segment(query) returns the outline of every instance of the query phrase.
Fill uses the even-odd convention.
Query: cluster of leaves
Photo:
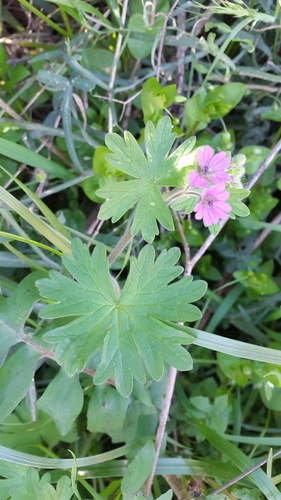
[[[170,365],[180,371],[151,496],[158,499],[187,498],[259,500],[280,498],[280,478],[269,448],[281,445],[280,310],[280,238],[278,154],[250,192],[242,188],[279,142],[280,103],[279,40],[280,6],[269,1],[257,0],[248,5],[242,1],[176,3],[166,0],[154,2],[102,2],[58,0],[28,2],[19,0],[17,10],[4,2],[0,52],[0,197],[1,201],[0,300],[0,500],[50,500],[142,498],[142,488],[155,462],[154,436],[165,395]],[[187,173],[197,166],[196,149],[208,144],[216,151],[227,151],[232,158],[229,173],[240,182],[229,188],[230,219],[221,234],[218,227],[209,228],[216,241],[194,267],[193,276],[181,276],[188,259],[204,244],[209,231],[190,217],[199,196],[186,193]],[[267,474],[260,468],[224,493],[208,496],[213,485],[226,483],[253,466],[268,455]],[[37,469],[52,469],[51,473],[37,473]],[[170,478],[168,487],[161,475]]]

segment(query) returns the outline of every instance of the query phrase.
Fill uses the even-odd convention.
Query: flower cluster
[[[200,194],[200,200],[196,205],[194,209],[196,220],[202,220],[205,226],[209,226],[216,223],[220,220],[225,220],[232,209],[230,205],[225,201],[229,198],[230,194],[225,188],[225,183],[231,183],[231,177],[226,170],[229,168],[231,159],[227,157],[224,151],[214,154],[212,148],[208,145],[197,151],[197,156],[198,168],[190,171],[187,178],[190,188],[204,188]]]

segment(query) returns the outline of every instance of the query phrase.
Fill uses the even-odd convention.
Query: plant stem
[[[143,492],[143,496],[147,498],[149,496],[153,480],[155,473],[157,463],[164,434],[169,413],[170,408],[173,395],[176,378],[177,374],[177,370],[173,367],[171,367],[170,370],[166,388],[166,391],[161,412],[159,420],[158,427],[155,439],[155,458],[152,470],[144,486]]]
[[[109,100],[108,117],[108,131],[110,134],[113,130],[113,124],[112,101],[114,84],[116,75],[117,67],[120,56],[123,37],[123,33],[119,32],[117,37],[116,46],[115,50],[113,63],[112,65],[110,77],[109,84],[110,91],[108,95]],[[128,5],[129,0],[124,0],[121,18],[123,25],[125,25],[127,11]]]
[[[111,265],[119,256],[123,251],[125,248],[129,243],[133,237],[133,235],[131,233],[130,229],[128,229],[121,238],[116,246],[110,254],[108,258],[109,261],[109,265]]]
[[[165,199],[167,205],[169,206],[171,203],[177,199],[185,197],[187,197],[190,195],[198,196],[200,199],[200,193],[191,191],[181,190],[183,189],[179,189],[168,193],[166,200],[164,195],[164,199]]]
[[[256,239],[253,246],[252,251],[256,250],[257,247],[261,245],[261,244],[267,237],[271,232],[271,228],[267,228],[263,230]],[[281,212],[269,222],[271,223],[269,224],[273,224],[275,225],[280,224],[281,220]]]
[[[53,352],[47,351],[47,350],[31,341],[25,336],[20,335],[13,331],[20,339],[23,342],[33,347],[41,352],[44,356],[45,357],[51,359],[55,361],[55,355]],[[92,377],[95,375],[95,371],[85,368],[80,372],[86,374]],[[115,382],[111,379],[109,379],[105,382],[111,385],[115,386]]]
[[[161,66],[161,61],[163,49],[165,34],[167,26],[168,21],[171,16],[172,13],[175,9],[179,1],[180,0],[175,0],[175,1],[167,15],[165,15],[165,19],[160,33],[160,41],[158,51],[157,59],[156,78],[159,83],[160,76]]]
[[[172,209],[172,214],[178,231],[181,238],[184,251],[185,255],[185,263],[184,276],[188,275],[187,274],[188,266],[190,259],[190,248],[187,241],[178,215],[176,211]]]

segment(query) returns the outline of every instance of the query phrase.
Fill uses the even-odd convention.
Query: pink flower
[[[219,183],[221,184],[214,185],[204,189],[201,194],[201,201],[198,202],[194,209],[196,219],[199,220],[203,219],[204,226],[209,226],[217,223],[220,219],[224,220],[228,218],[227,213],[232,210],[231,206],[227,203],[224,202],[229,198],[230,194],[228,191],[224,191],[225,187],[225,183]]]
[[[208,146],[204,146],[203,150],[197,150],[198,169],[196,170],[194,169],[189,172],[188,177],[188,181],[191,187],[201,188],[207,187],[209,183],[217,184],[223,182],[230,182],[231,180],[230,176],[224,170],[228,168],[230,163],[230,158],[226,158],[226,152],[222,151],[214,155],[211,147],[207,145]]]

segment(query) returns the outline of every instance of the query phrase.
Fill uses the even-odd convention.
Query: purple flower
[[[194,209],[196,219],[199,220],[203,219],[204,226],[209,226],[217,223],[220,219],[224,220],[228,218],[227,213],[232,210],[231,206],[227,203],[224,202],[229,198],[230,194],[228,191],[224,191],[225,187],[225,183],[219,183],[221,184],[213,185],[204,189],[201,194],[201,201],[198,202]]]
[[[198,169],[196,170],[194,169],[189,172],[188,177],[188,181],[191,187],[199,188],[203,188],[207,187],[209,183],[217,184],[223,182],[230,182],[231,180],[230,175],[223,171],[228,168],[230,164],[230,158],[226,158],[226,152],[222,151],[214,155],[211,147],[207,145],[202,149],[197,150]]]

